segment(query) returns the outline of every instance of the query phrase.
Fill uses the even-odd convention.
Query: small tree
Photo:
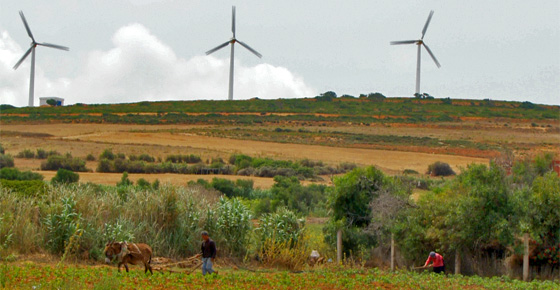
[[[56,100],[52,99],[48,99],[46,102],[48,105],[52,106],[56,106],[57,103]]]

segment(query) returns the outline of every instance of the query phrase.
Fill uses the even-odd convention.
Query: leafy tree
[[[328,244],[335,245],[336,233],[338,229],[343,229],[343,247],[345,252],[349,254],[365,247],[366,248],[375,245],[375,239],[373,235],[363,230],[372,222],[372,211],[370,206],[373,201],[378,197],[381,190],[388,185],[388,180],[381,171],[374,167],[368,167],[355,169],[343,176],[333,179],[334,186],[329,194],[328,203],[332,213],[327,226],[324,230],[326,234],[325,239]]]
[[[53,99],[49,99],[45,102],[49,105],[52,106],[56,106],[57,102],[57,101]]]

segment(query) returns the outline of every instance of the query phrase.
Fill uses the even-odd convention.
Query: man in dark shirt
[[[216,247],[215,243],[209,236],[208,232],[204,231],[201,233],[203,241],[201,247],[201,254],[196,255],[198,257],[202,256],[202,271],[203,275],[215,273],[218,273],[212,269],[213,263],[215,259],[216,255]]]

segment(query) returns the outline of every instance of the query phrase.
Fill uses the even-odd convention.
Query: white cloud
[[[141,24],[131,24],[119,29],[112,38],[113,48],[105,51],[94,51],[89,53],[84,66],[76,76],[54,80],[46,79],[40,68],[40,63],[37,63],[36,88],[36,97],[53,95],[65,98],[67,104],[78,103],[112,103],[167,100],[227,99],[229,64],[229,59],[219,59],[212,56],[195,56],[188,60],[178,57],[170,47],[163,43]],[[244,66],[242,62],[236,60],[234,99],[263,98],[290,98],[316,95],[315,90],[307,86],[301,78],[296,76],[285,68],[266,64],[260,64],[252,67]],[[24,51],[4,32],[0,41],[0,93],[3,103],[9,103],[18,106],[26,105],[29,70],[29,64],[24,65],[14,72],[11,68]]]

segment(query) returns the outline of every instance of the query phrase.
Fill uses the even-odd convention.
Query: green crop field
[[[114,267],[107,267],[103,266],[93,267],[75,265],[69,266],[54,266],[43,264],[25,263],[20,265],[13,265],[9,264],[0,266],[0,288],[13,289],[196,289],[559,289],[560,283],[549,281],[535,281],[527,283],[505,277],[484,278],[475,276],[469,277],[458,275],[439,275],[427,272],[423,273],[400,271],[394,273],[377,270],[353,269],[334,267],[305,271],[296,273],[284,271],[276,271],[270,270],[251,272],[243,270],[221,269],[218,275],[202,276],[198,271],[191,274],[181,273],[154,273],[154,275],[146,275],[136,267],[128,273],[118,273]]]

